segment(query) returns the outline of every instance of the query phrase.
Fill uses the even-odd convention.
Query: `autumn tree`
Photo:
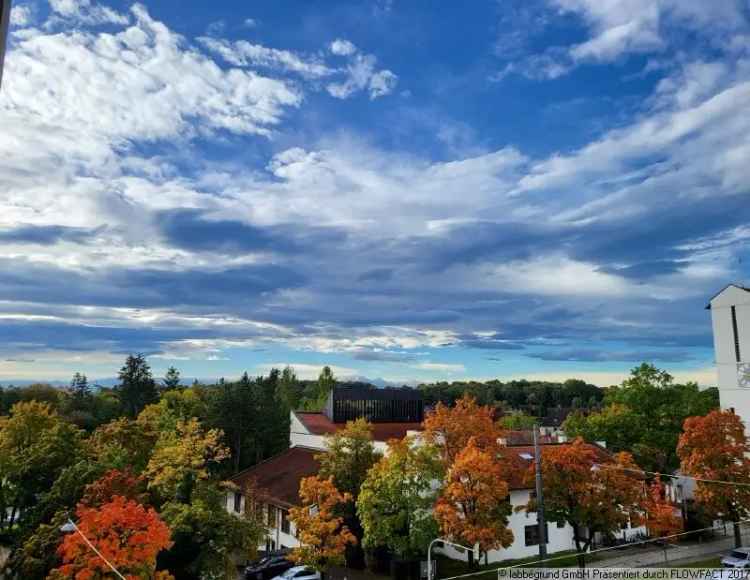
[[[194,486],[197,481],[208,479],[211,466],[220,462],[229,456],[229,452],[222,442],[222,433],[214,429],[204,429],[198,420],[194,418],[187,421],[178,421],[174,431],[165,431],[161,433],[145,471],[149,488],[157,492],[162,499],[183,498],[188,504]]]
[[[36,505],[40,496],[48,490],[65,467],[76,462],[81,453],[82,430],[63,420],[49,404],[31,401],[14,404],[10,416],[0,418],[0,504],[0,531],[18,518],[28,513],[29,508]]]
[[[358,541],[344,524],[342,516],[337,515],[337,509],[344,503],[350,500],[349,494],[340,492],[335,486],[332,478],[324,479],[313,476],[302,479],[300,486],[301,506],[292,508],[289,513],[289,519],[295,524],[301,545],[291,552],[290,559],[299,564],[309,566],[323,573],[332,565],[343,564],[346,547]]]
[[[88,507],[98,507],[111,502],[117,496],[143,504],[147,503],[148,498],[145,492],[146,481],[143,476],[133,474],[131,470],[127,468],[123,470],[113,469],[108,471],[100,478],[94,482],[87,485],[80,503]]]
[[[117,468],[121,469],[130,468],[136,473],[142,472],[146,467],[159,434],[148,425],[128,418],[121,417],[97,428],[86,443],[90,458],[110,468]]]
[[[567,522],[573,529],[574,543],[579,556],[579,564],[582,569],[585,565],[584,554],[589,548],[596,532],[606,536],[611,535],[632,519],[636,521],[643,506],[643,483],[638,477],[639,469],[629,453],[621,452],[612,457],[602,450],[578,438],[569,444],[545,447],[542,453],[542,469],[544,484],[545,514],[548,521]],[[536,511],[536,504],[532,498],[527,507],[528,511]]]
[[[319,475],[323,478],[332,478],[335,486],[339,491],[347,494],[350,499],[340,506],[340,513],[344,518],[344,523],[357,539],[357,543],[350,546],[346,554],[347,564],[353,567],[364,567],[364,553],[361,548],[363,530],[356,511],[356,504],[360,490],[369,470],[380,458],[380,454],[375,450],[372,435],[372,425],[362,418],[354,421],[347,422],[344,428],[326,437],[326,452],[315,456],[320,463]]]
[[[740,522],[750,514],[750,450],[743,423],[739,416],[730,411],[715,410],[702,417],[692,417],[685,420],[683,432],[680,437],[677,452],[681,461],[681,470],[687,475],[702,479],[732,482],[728,484],[721,484],[704,481],[696,481],[695,498],[708,512],[733,523],[736,547],[742,546]]]
[[[115,388],[123,409],[127,416],[134,417],[147,405],[158,401],[159,394],[149,366],[144,355],[139,354],[128,356],[118,375],[120,382]]]
[[[357,504],[357,512],[364,531],[363,543],[366,548],[374,549],[380,546],[386,546],[401,558],[415,557],[424,553],[432,539],[438,536],[438,526],[433,516],[432,509],[437,497],[436,481],[441,481],[444,475],[444,468],[437,449],[430,445],[418,445],[407,439],[399,440],[393,439],[388,442],[388,452],[369,470],[361,488]]]
[[[468,395],[464,395],[452,408],[438,402],[434,410],[426,414],[424,422],[424,437],[426,441],[435,445],[441,450],[446,465],[450,465],[466,447],[470,439],[474,438],[474,445],[481,449],[494,449],[498,447],[498,441],[503,437],[504,432],[494,420],[494,411],[491,407],[478,405],[475,399]]]
[[[484,449],[473,436],[464,448],[456,456],[449,468],[443,490],[435,506],[435,517],[444,536],[461,544],[471,547],[477,546],[481,553],[511,545],[514,539],[512,531],[508,527],[508,517],[512,511],[509,496],[508,473],[504,464],[500,462],[494,448]],[[470,551],[470,559],[474,555]]]
[[[642,506],[643,512],[641,523],[645,525],[650,535],[654,537],[661,537],[670,536],[680,533],[683,528],[683,521],[674,504],[668,497],[666,493],[666,488],[658,475],[652,482],[647,490],[645,499]]]
[[[132,500],[117,496],[112,501],[97,508],[81,506],[77,509],[77,526],[81,532],[112,565],[127,577],[149,579],[164,579],[172,577],[155,571],[157,554],[171,546],[170,530],[153,509],[145,507]],[[51,578],[82,580],[111,576],[110,567],[91,550],[80,534],[72,533],[66,536],[58,549],[64,563],[52,572]]]

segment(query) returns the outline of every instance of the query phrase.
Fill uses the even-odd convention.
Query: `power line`
[[[705,483],[721,484],[725,485],[744,486],[750,486],[750,482],[735,482],[724,480],[719,480],[697,477],[686,475],[680,475],[668,474],[657,472],[640,469],[623,467],[623,466],[600,464],[593,464],[598,467],[607,469],[616,470],[628,471],[637,473],[646,474],[677,479],[683,478]]]

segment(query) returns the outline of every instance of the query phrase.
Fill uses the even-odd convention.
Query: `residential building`
[[[299,505],[298,489],[301,479],[317,474],[320,465],[315,456],[326,451],[325,436],[344,428],[346,421],[363,417],[372,422],[375,447],[385,453],[388,439],[419,436],[424,409],[420,393],[413,389],[342,389],[333,390],[324,411],[320,412],[292,411],[291,416],[290,449],[237,474],[231,480],[242,490],[252,489],[257,511],[268,527],[268,536],[260,547],[268,551],[299,546],[294,526],[288,519],[289,508]],[[509,521],[515,540],[509,548],[490,552],[486,557],[488,562],[529,557],[538,553],[538,530],[536,514],[523,511],[533,493],[533,481],[527,477],[533,461],[533,446],[529,445],[529,433],[511,431],[504,442],[506,459],[514,465],[509,498],[512,510]],[[574,549],[572,528],[564,523],[548,522],[547,531],[548,553]],[[241,491],[227,496],[227,509],[239,515],[246,510],[245,495]],[[622,532],[623,539],[645,533],[644,528],[627,526]],[[458,560],[467,556],[448,546],[435,548]],[[543,447],[566,444],[551,435],[542,435]],[[593,451],[604,460],[609,456],[603,446],[591,444]]]
[[[718,385],[722,409],[734,410],[744,420],[746,425],[750,425],[750,289],[736,284],[729,284],[711,299],[707,307],[711,312]]]

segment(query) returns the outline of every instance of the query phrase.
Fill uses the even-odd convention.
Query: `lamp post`
[[[476,548],[470,548],[450,541],[442,538],[434,538],[430,543],[428,547],[427,556],[427,568],[428,580],[433,580],[432,562],[431,555],[431,551],[434,543],[439,542],[453,546],[459,548],[476,552]]]
[[[10,16],[11,0],[0,0],[0,87],[2,84],[2,80],[3,66],[5,54],[5,50],[9,25]]]
[[[65,524],[60,527],[60,532],[67,533],[74,532],[78,533],[87,545],[101,558],[120,580],[127,580],[97,549],[81,531],[73,521],[69,518]]]

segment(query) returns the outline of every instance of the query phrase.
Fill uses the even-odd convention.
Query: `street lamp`
[[[470,548],[450,541],[442,538],[434,538],[430,543],[428,547],[427,556],[427,570],[428,580],[433,580],[433,575],[431,555],[431,551],[434,543],[439,542],[453,546],[462,549],[469,550],[474,552],[478,560],[478,554],[476,548]]]
[[[81,531],[72,520],[69,518],[66,523],[61,526],[60,531],[64,533],[68,533],[75,532],[79,534],[84,541],[107,565],[121,580],[127,580],[97,549]]]
[[[10,16],[11,0],[0,0],[0,87],[2,83],[3,64],[4,60]]]

